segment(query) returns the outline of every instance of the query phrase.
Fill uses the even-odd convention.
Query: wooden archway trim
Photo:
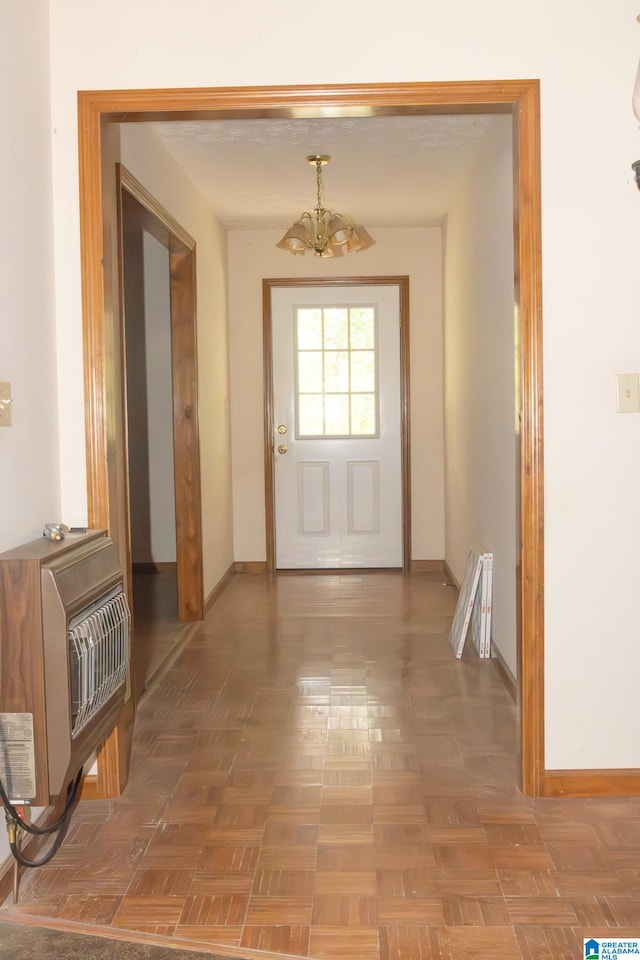
[[[543,670],[543,462],[542,371],[540,143],[539,82],[535,80],[469,82],[145,90],[89,91],[78,94],[82,289],[85,377],[88,508],[90,525],[112,529],[118,495],[118,478],[109,475],[110,411],[107,396],[105,355],[110,346],[110,329],[116,304],[109,246],[111,226],[103,212],[103,191],[108,194],[109,184],[103,184],[102,165],[110,150],[109,127],[116,123],[168,119],[234,119],[330,116],[373,116],[407,114],[511,113],[514,119],[515,273],[516,282],[515,309],[520,328],[521,482],[521,586],[519,596],[520,655],[519,686],[521,717],[521,784],[526,795],[541,795],[544,775]],[[117,736],[114,744],[107,743],[104,749],[117,752]]]

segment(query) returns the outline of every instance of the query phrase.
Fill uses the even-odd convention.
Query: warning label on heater
[[[7,796],[13,801],[33,799],[36,795],[36,784],[33,727],[33,715],[29,713],[0,713],[0,776]]]

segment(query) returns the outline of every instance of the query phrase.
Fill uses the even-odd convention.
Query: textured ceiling
[[[326,205],[369,227],[428,226],[443,222],[462,173],[492,125],[508,118],[475,114],[458,116],[404,116],[328,119],[284,119],[158,122],[150,124],[200,190],[227,229],[286,228],[304,210],[312,209],[315,201],[315,168],[305,163],[307,154],[329,154],[333,160],[324,170]]]

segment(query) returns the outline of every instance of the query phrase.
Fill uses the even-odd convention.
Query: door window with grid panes
[[[378,392],[377,321],[375,305],[352,306],[300,306],[296,308],[295,329],[296,415],[296,438],[353,438],[378,436]]]

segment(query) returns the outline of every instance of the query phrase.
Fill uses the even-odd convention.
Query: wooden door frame
[[[411,558],[411,525],[409,380],[410,358],[409,293],[409,276],[376,276],[370,277],[297,278],[273,278],[263,279],[263,346],[265,497],[267,572],[274,573],[276,569],[275,469],[274,443],[275,425],[273,414],[273,322],[271,300],[271,291],[277,287],[311,287],[396,286],[399,292],[400,342],[400,383],[402,532],[403,572],[408,572]],[[347,573],[349,568],[339,568]]]
[[[186,622],[203,619],[204,598],[203,593],[200,466],[197,408],[197,342],[195,298],[196,243],[193,238],[122,164],[117,164],[119,268],[121,290],[120,313],[122,325],[123,363],[126,372],[128,359],[125,348],[126,302],[124,291],[125,250],[124,233],[127,225],[125,195],[134,201],[133,216],[135,230],[147,230],[168,252],[172,414],[172,453],[174,480],[174,519],[176,542],[176,578],[179,621]],[[127,495],[126,510],[126,549],[129,560],[126,570],[131,571],[131,518],[130,513],[128,420],[124,401],[126,439],[125,450]],[[128,598],[133,611],[132,588]],[[135,676],[135,655],[132,656],[133,672]],[[134,690],[138,691],[140,685],[134,683]]]
[[[109,129],[118,123],[170,119],[233,119],[430,114],[506,113],[513,117],[514,167],[514,206],[515,312],[521,348],[518,404],[521,412],[520,455],[520,588],[518,597],[519,693],[521,740],[521,785],[525,795],[541,795],[544,778],[544,703],[543,699],[544,613],[542,334],[540,143],[540,93],[538,80],[320,85],[196,89],[81,91],[78,95],[82,299],[85,375],[88,510],[90,525],[112,529],[117,496],[107,452],[111,411],[108,394],[109,367],[107,357],[111,329],[118,309],[109,275],[109,213],[103,209],[103,193],[108,193],[109,167],[102,162],[108,155]],[[105,767],[117,765],[118,741],[117,730],[100,752]],[[116,793],[120,784],[113,777],[108,788]]]

